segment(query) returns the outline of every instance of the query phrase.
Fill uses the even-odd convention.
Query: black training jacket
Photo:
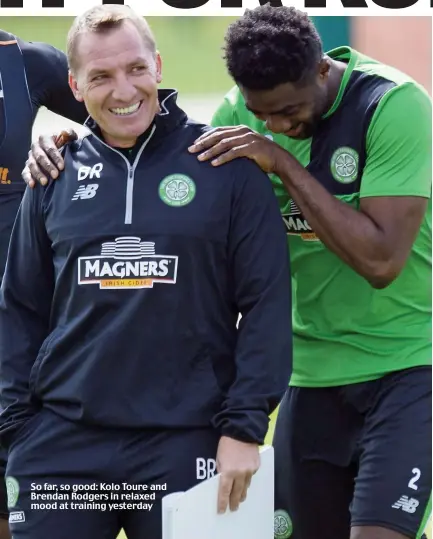
[[[132,162],[93,133],[65,147],[65,171],[46,188],[27,189],[13,230],[0,301],[0,376],[1,400],[0,435],[7,446],[13,433],[44,406],[68,419],[90,425],[125,428],[199,428],[213,426],[222,434],[246,441],[262,442],[268,426],[268,414],[274,410],[287,387],[292,365],[291,304],[290,278],[286,235],[269,178],[250,160],[240,159],[220,167],[201,162],[186,150],[208,128],[189,120],[176,103],[176,92],[160,91],[162,111],[144,137],[144,141]],[[243,317],[236,328],[239,312]]]

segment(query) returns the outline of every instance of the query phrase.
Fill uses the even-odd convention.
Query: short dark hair
[[[76,71],[77,65],[76,51],[79,38],[82,34],[89,32],[103,34],[118,28],[129,20],[136,28],[146,44],[154,55],[156,54],[156,45],[154,37],[145,19],[137,14],[128,6],[114,4],[106,5],[93,6],[84,13],[76,17],[69,31],[67,39],[67,53],[68,61],[71,72]]]
[[[224,57],[229,73],[236,83],[250,90],[265,90],[272,89],[281,84],[289,82],[294,83],[302,83],[310,76],[317,72],[316,68],[323,56],[322,41],[313,23],[306,14],[292,7],[272,7],[268,4],[251,10],[247,10],[243,16],[229,26],[225,38]]]

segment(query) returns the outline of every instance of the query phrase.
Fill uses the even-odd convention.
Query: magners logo
[[[100,289],[136,288],[153,288],[154,283],[176,284],[178,260],[177,256],[155,254],[155,242],[142,242],[140,237],[117,237],[115,241],[103,243],[100,256],[79,257],[78,261],[78,284],[82,285],[93,284],[99,284]]]
[[[287,230],[287,234],[300,236],[304,241],[319,241],[316,235],[293,200],[291,200],[290,205],[289,213],[282,216]]]

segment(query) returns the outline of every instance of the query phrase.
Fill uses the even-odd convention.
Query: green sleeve
[[[232,102],[230,94],[226,95],[226,96],[213,115],[211,122],[211,126],[213,127],[234,126],[239,125],[240,122],[238,121],[236,111],[236,105]]]
[[[211,127],[219,127],[245,125],[262,134],[268,131],[263,128],[264,124],[259,120],[250,112],[246,109],[244,101],[238,87],[233,87],[226,95],[224,99],[213,115],[211,122]],[[270,179],[282,213],[284,214],[288,212],[290,207],[290,198],[280,179],[275,174],[268,174]]]
[[[360,197],[391,196],[418,196],[430,198],[431,194],[432,168],[432,106],[430,98],[420,87],[413,83],[408,83],[391,89],[381,100],[371,122],[367,135],[367,159],[361,182]]]

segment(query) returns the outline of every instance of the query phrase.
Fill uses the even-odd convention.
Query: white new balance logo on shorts
[[[78,188],[76,192],[72,198],[73,201],[79,199],[89,199],[94,197],[99,186],[98,184],[89,184],[87,185],[82,185]]]
[[[419,501],[413,498],[408,498],[408,496],[404,495],[403,495],[392,506],[392,508],[397,509],[401,509],[406,512],[411,513],[411,514],[415,512],[419,504]]]

